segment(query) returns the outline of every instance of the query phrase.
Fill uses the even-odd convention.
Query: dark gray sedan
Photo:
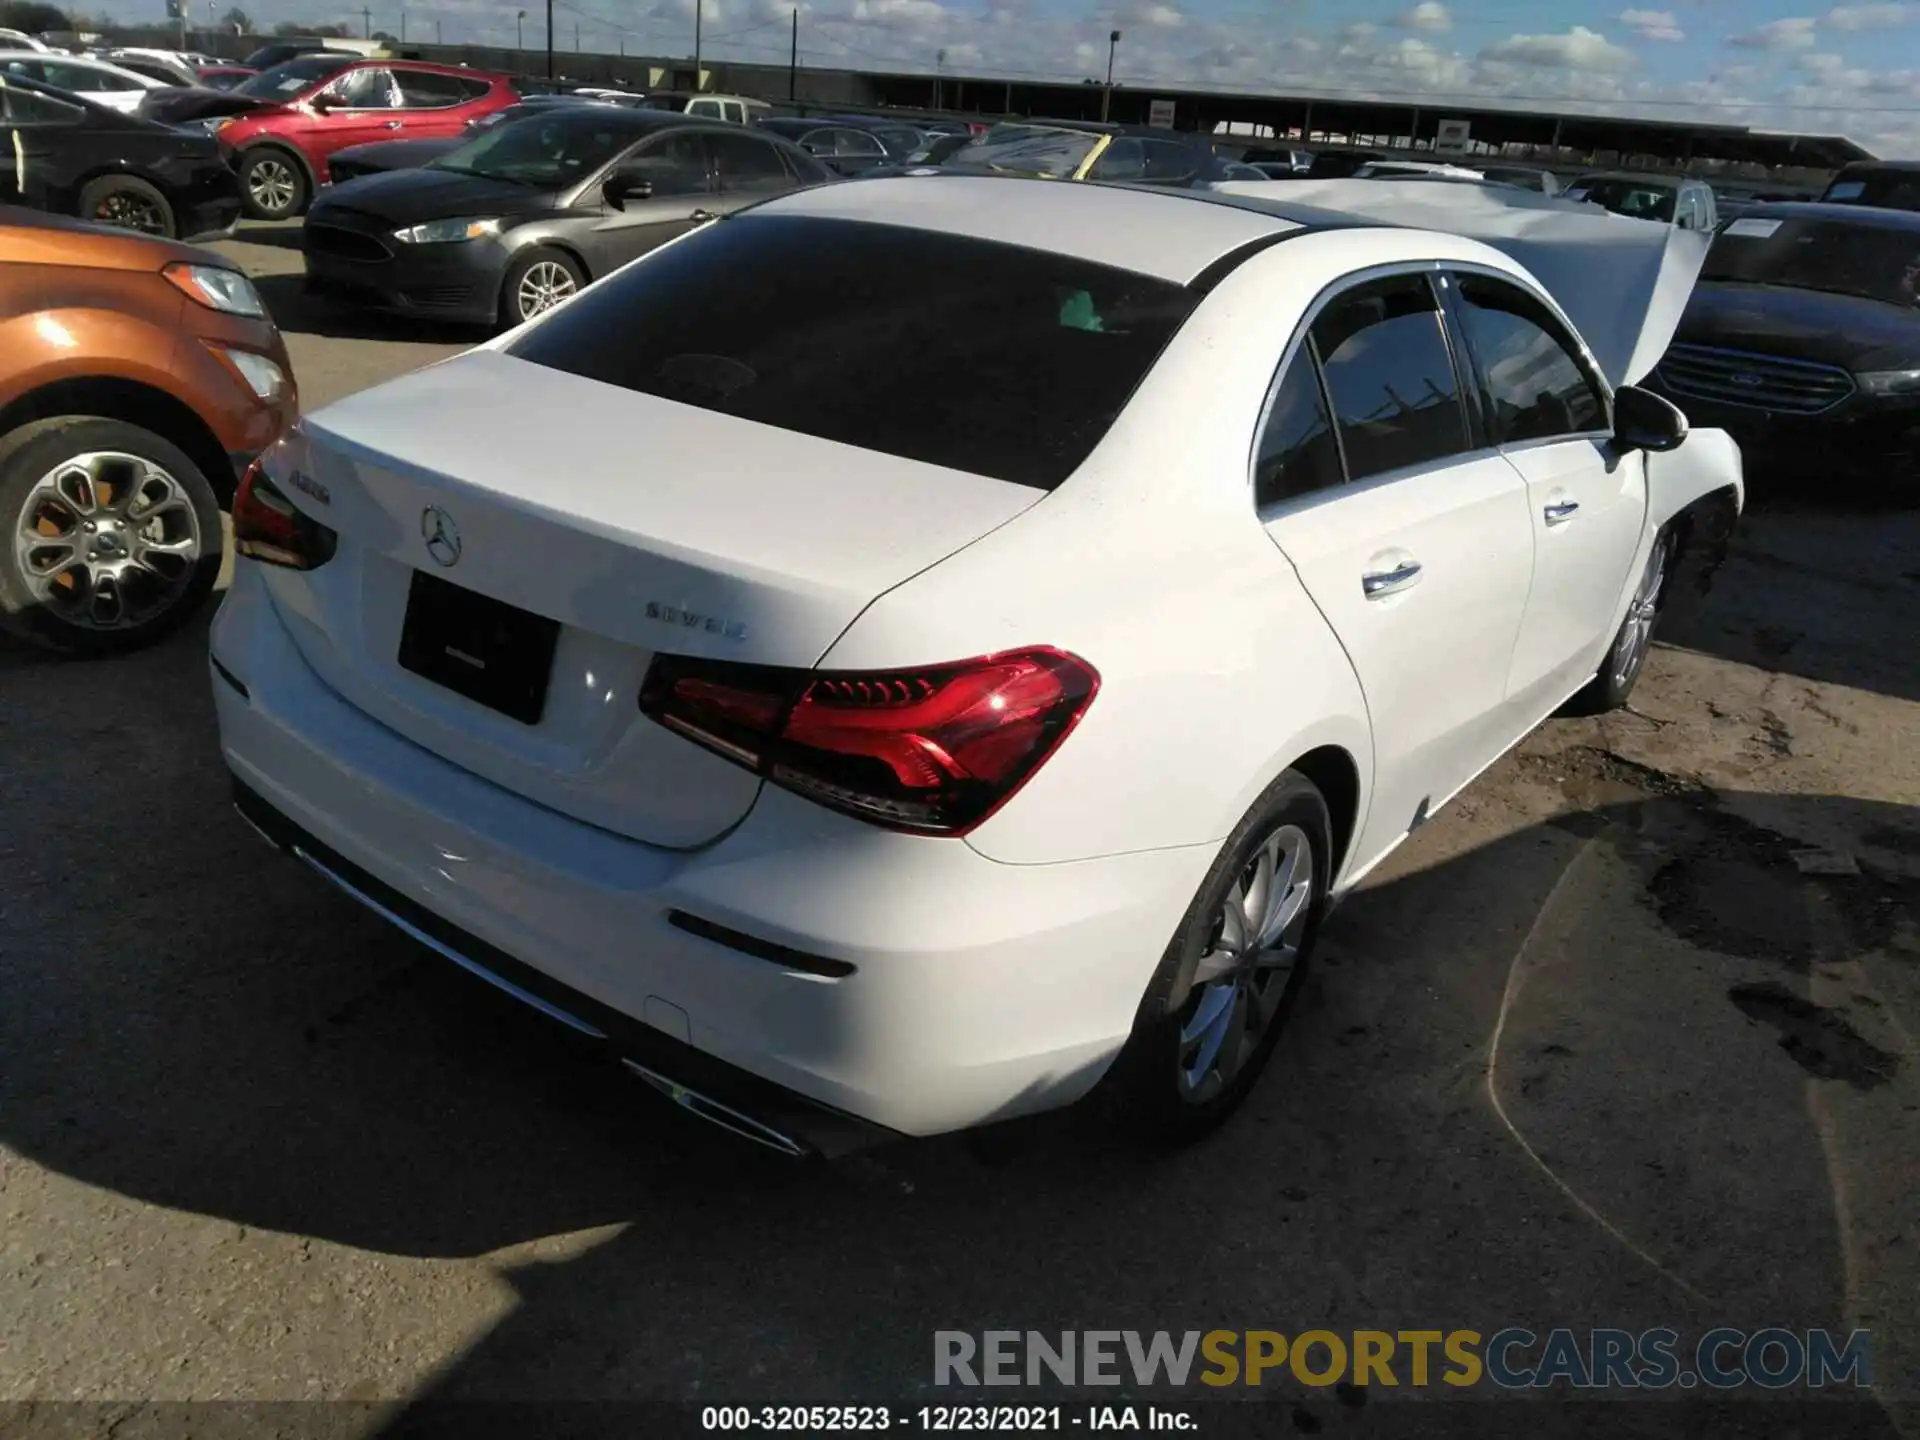
[[[490,129],[425,166],[365,176],[325,190],[305,218],[304,236],[309,289],[345,302],[424,318],[513,326],[568,298],[582,286],[682,233],[744,205],[835,178],[820,162],[780,137],[676,114],[614,107],[568,107]]]

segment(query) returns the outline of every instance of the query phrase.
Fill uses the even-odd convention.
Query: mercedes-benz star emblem
[[[443,567],[451,567],[459,561],[462,551],[461,537],[455,522],[447,512],[438,506],[428,506],[423,510],[421,518],[421,531],[427,552],[436,563]]]

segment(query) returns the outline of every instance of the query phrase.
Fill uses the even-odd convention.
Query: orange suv
[[[198,608],[216,583],[224,555],[221,509],[231,502],[239,475],[297,414],[297,392],[284,342],[250,281],[221,256],[186,245],[10,207],[0,207],[0,627],[49,649],[96,654],[135,649],[172,629]]]

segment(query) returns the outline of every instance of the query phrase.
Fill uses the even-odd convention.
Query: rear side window
[[[1098,443],[1199,298],[1181,285],[1063,256],[947,234],[852,221],[746,213],[715,223],[620,271],[507,347],[507,352],[529,362],[728,415],[870,450],[1044,489],[1060,485]]]
[[[1343,479],[1340,458],[1309,343],[1300,346],[1277,391],[1260,439],[1255,462],[1255,500],[1261,509],[1298,496],[1339,485]]]
[[[486,95],[490,89],[486,82],[432,72],[397,69],[394,73],[399,85],[404,105],[409,108],[442,108],[461,105]]]
[[[1352,480],[1444,459],[1467,449],[1466,420],[1435,296],[1424,275],[1385,278],[1360,285],[1338,297],[1313,325],[1311,333],[1323,363],[1326,384]]]
[[[1560,325],[1542,304],[1516,287],[1487,277],[1468,274],[1455,276],[1460,300],[1458,314],[1484,401],[1489,430],[1496,443],[1510,443],[1603,431],[1608,425],[1604,400],[1578,360]]]
[[[770,142],[743,131],[738,133],[716,133],[705,136],[723,190],[772,187],[783,188],[791,184],[788,168],[779,150]]]
[[[1192,147],[1175,142],[1150,140],[1145,142],[1145,180],[1149,183],[1175,183],[1191,179],[1198,173],[1199,157]]]

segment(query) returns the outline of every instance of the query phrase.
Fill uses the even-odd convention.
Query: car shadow
[[[303,274],[254,275],[253,281],[275,323],[285,332],[330,338],[372,341],[472,345],[492,333],[483,327],[412,318],[356,308],[307,291]]]
[[[1665,642],[1773,672],[1842,685],[1906,701],[1920,701],[1920,671],[1911,637],[1920,629],[1920,508],[1911,501],[1828,487],[1821,492],[1756,492],[1734,535],[1727,560],[1709,597],[1662,620],[1661,637]]]
[[[1912,1063],[1861,983],[1828,985],[1834,967],[1914,964],[1920,820],[1911,809],[1840,796],[1765,796],[1766,827],[1736,798],[1650,777],[1599,752],[1525,751],[1501,764],[1539,812],[1492,833],[1441,823],[1425,828],[1329,926],[1285,1043],[1246,1111],[1210,1140],[1169,1156],[1121,1146],[1075,1111],[822,1163],[790,1163],[688,1119],[575,1038],[402,937],[263,844],[227,806],[198,626],[120,664],[112,709],[86,708],[80,669],[48,666],[9,688],[0,889],[8,908],[0,978],[0,1144],[57,1173],[135,1201],[387,1255],[458,1263],[552,1237],[611,1230],[565,1250],[490,1259],[517,1302],[415,1400],[926,1397],[934,1329],[1036,1329],[1558,1324],[1840,1324],[1848,1313],[1849,1235],[1833,1196],[1842,1185],[1856,1211],[1912,1172],[1894,1140],[1873,1138],[1874,1108],[1911,1101]],[[1856,837],[1857,874],[1802,874],[1792,857],[1801,831]],[[1302,1391],[1304,1413],[1334,1422],[1342,1403]],[[1906,1325],[1917,1285],[1875,1325]],[[1841,1118],[1815,1125],[1809,1092]]]

